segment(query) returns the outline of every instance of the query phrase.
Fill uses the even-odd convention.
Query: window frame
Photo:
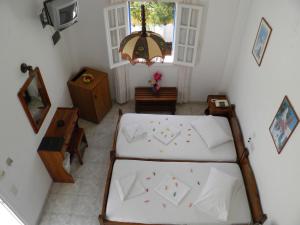
[[[121,28],[125,27],[125,35],[126,37],[129,33],[129,26],[128,9],[129,3],[127,0],[126,2],[119,4],[117,4],[104,8],[104,16],[105,28],[107,43],[107,47],[109,59],[110,68],[112,69],[120,66],[128,64],[128,60],[122,60],[121,55],[122,54],[118,53],[119,58],[119,62],[114,62],[112,50],[115,49],[111,44],[112,42],[112,38],[110,32],[113,30],[117,30],[117,47],[119,53],[119,47],[121,42],[119,32]],[[125,24],[121,26],[120,27],[117,23],[118,14],[117,16],[118,10],[119,8],[123,8],[125,9],[124,14],[124,20]],[[115,18],[116,20],[116,27],[114,28],[110,28],[109,21],[109,11],[111,10],[115,10],[116,12]]]
[[[175,27],[176,21],[177,9],[177,5],[176,1],[169,1],[163,0],[158,3],[164,2],[169,3],[174,3],[174,5],[173,28],[172,41],[170,42],[165,42],[169,44],[170,48],[171,54],[170,54],[165,57],[170,57],[171,61],[164,61],[163,64],[173,64],[174,60],[174,48],[176,29],[176,25]],[[131,27],[131,16],[130,3],[133,2],[146,2],[148,1],[129,0],[128,3],[128,10],[129,32],[130,33],[132,32]]]
[[[161,64],[174,64],[193,67],[195,65],[198,53],[202,19],[203,15],[204,7],[200,5],[186,4],[179,3],[175,1],[171,1],[175,3],[174,16],[174,25],[172,45],[172,54],[168,56],[172,59],[169,61],[165,61]],[[120,52],[119,55],[119,62],[115,63],[113,60],[113,55],[112,51],[117,48],[112,46],[111,45],[112,41],[110,33],[111,30],[109,26],[109,10],[116,10],[122,6],[125,10],[124,15],[125,25],[124,25],[126,32],[126,36],[131,33],[131,17],[130,2],[133,2],[129,0],[123,3],[119,4],[112,5],[108,7],[104,8],[104,16],[105,22],[107,45],[109,60],[110,68],[112,69],[124,65],[129,64],[129,61],[125,60],[122,60]],[[180,28],[184,27],[180,23],[180,22],[182,16],[182,8],[186,8],[190,9],[188,22],[190,23],[191,13],[192,9],[198,10],[198,14],[197,23],[196,27],[186,26],[187,31],[185,44],[183,45],[178,43],[180,32]],[[195,41],[193,46],[187,44],[189,35],[188,33],[190,29],[196,31],[195,37]],[[184,60],[179,62],[178,57],[179,52],[177,48],[184,45]],[[188,62],[186,59],[186,54],[187,48],[193,49],[192,61]],[[119,37],[119,28],[117,24],[117,16],[116,14],[117,37],[117,42],[118,50],[120,45],[121,41]],[[165,2],[171,2],[170,0]]]
[[[176,6],[177,11],[176,18],[175,31],[174,52],[174,56],[173,63],[175,64],[193,67],[195,65],[198,51],[199,47],[199,39],[201,30],[201,25],[203,14],[203,6],[197,5],[187,4],[177,3]],[[188,25],[185,26],[180,24],[180,23],[182,16],[182,9],[184,8],[188,8],[189,10],[188,23],[190,23],[191,15],[191,11],[194,10],[199,10],[199,13],[196,26],[194,29],[192,26]],[[185,44],[182,44],[178,43],[180,35],[180,28],[181,28],[184,27],[187,31],[186,30]],[[189,30],[193,30],[196,32],[195,37],[194,45],[189,45],[188,42]],[[189,48],[193,49],[193,53],[192,60],[193,61],[189,62],[186,60],[186,56],[187,48]],[[179,52],[178,48],[180,47],[184,47],[184,56],[183,54],[184,60],[179,62],[178,57]]]

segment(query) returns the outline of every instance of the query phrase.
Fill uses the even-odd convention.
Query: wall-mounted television
[[[78,21],[78,13],[79,11],[78,0],[48,0],[44,2],[45,10],[49,21],[48,21],[55,29],[60,31],[68,27]]]

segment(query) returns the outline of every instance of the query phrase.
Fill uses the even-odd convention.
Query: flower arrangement
[[[159,82],[162,78],[162,74],[159,72],[157,72],[153,74],[153,78],[152,79],[148,81],[151,86],[153,92],[156,94],[159,92],[160,88]]]

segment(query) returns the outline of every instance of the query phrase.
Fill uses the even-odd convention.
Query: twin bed
[[[232,136],[232,140],[225,143],[213,149],[209,149],[203,140],[191,126],[191,122],[202,116],[184,116],[137,114],[124,114],[120,113],[111,154],[111,161],[104,193],[103,205],[99,220],[102,225],[114,224],[118,225],[141,224],[188,224],[209,225],[222,224],[230,225],[263,224],[267,216],[263,213],[254,175],[251,168],[234,108],[232,108],[231,113],[223,116],[215,118],[225,132]],[[194,206],[195,201],[208,180],[212,167],[236,178],[240,184],[239,188],[232,195],[228,217],[226,221],[221,221],[206,213],[199,211]],[[173,204],[155,191],[167,173],[173,175],[173,177],[189,187],[189,192],[177,206]],[[145,193],[122,202],[116,182],[129,174],[135,174],[137,180],[141,181]],[[152,136],[165,123],[177,125],[181,130],[181,134],[168,145],[162,143]],[[121,131],[129,124],[143,123],[148,131],[146,137],[138,141],[128,142]]]
[[[141,114],[129,113],[122,116],[120,123],[120,130],[122,130],[127,124],[142,123],[147,127],[148,132],[147,137],[139,141],[128,143],[124,135],[118,135],[116,146],[116,156],[124,158],[149,159],[157,159],[195,161],[219,161],[236,162],[237,156],[233,140],[217,147],[212,150],[208,149],[205,143],[192,127],[190,123],[200,117],[198,116],[184,116]],[[167,123],[181,128],[181,133],[174,141],[167,145],[162,144],[161,142],[154,138],[152,134]],[[225,130],[232,136],[231,127],[226,117],[215,117],[224,130]]]

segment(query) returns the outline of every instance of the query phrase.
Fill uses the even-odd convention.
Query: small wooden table
[[[231,112],[232,114],[232,109],[229,101],[226,95],[208,95],[207,100],[208,107],[205,111],[205,115],[223,116],[229,116]],[[215,103],[214,103],[213,99],[220,100],[226,100],[229,102],[229,106],[227,107],[216,107]]]
[[[152,92],[150,87],[139,87],[135,88],[135,109],[136,113],[145,112],[170,112],[171,114],[175,114],[176,110],[177,96],[177,88],[175,87],[162,87],[159,92],[159,94],[155,94]]]

